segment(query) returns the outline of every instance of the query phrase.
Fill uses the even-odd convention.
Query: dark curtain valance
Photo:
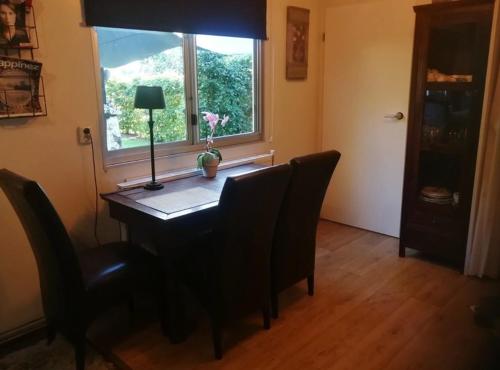
[[[241,37],[259,39],[266,39],[266,0],[84,0],[86,24],[92,26],[110,27],[173,32]]]

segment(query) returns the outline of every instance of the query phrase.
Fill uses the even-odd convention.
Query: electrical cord
[[[93,138],[91,133],[89,129],[88,132],[83,132],[86,133],[84,134],[89,136],[90,140],[92,156],[93,173],[94,181],[95,203],[94,226],[94,237],[96,241],[98,246],[101,246],[98,236],[98,199],[99,201],[98,192],[97,179],[96,168],[95,151],[93,139]]]

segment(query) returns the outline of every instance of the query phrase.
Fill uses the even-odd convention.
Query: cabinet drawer
[[[437,228],[438,229],[431,228],[418,224],[408,223],[404,229],[401,236],[401,241],[404,246],[422,251],[446,256],[452,254],[462,255],[465,250],[465,239],[461,238],[456,234],[463,234],[451,231],[447,232],[445,230]]]
[[[456,219],[451,213],[436,213],[430,214],[429,212],[425,212],[417,209],[413,211],[409,218],[409,222],[412,223],[432,228],[443,229],[447,231],[455,230],[460,226]]]

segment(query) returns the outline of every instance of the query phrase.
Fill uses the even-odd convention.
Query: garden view
[[[106,100],[105,111],[108,127],[108,150],[149,145],[148,113],[144,110],[133,109],[136,85],[162,86],[165,96],[166,110],[154,110],[154,138],[156,143],[162,143],[186,140],[187,136],[184,62],[182,52],[182,47],[178,46],[124,66],[104,70],[105,90]],[[254,132],[253,109],[253,53],[225,54],[198,46],[197,51],[197,75],[200,137],[205,138],[208,133],[208,127],[201,117],[201,112],[208,111],[230,116],[230,123],[224,127],[218,126],[214,137]],[[116,126],[112,134],[113,138],[111,144],[109,132],[113,129],[113,124]]]

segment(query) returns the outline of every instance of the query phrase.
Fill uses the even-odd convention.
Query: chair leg
[[[218,360],[222,359],[222,333],[220,325],[216,320],[212,319],[211,322],[213,343],[214,353],[215,358]]]
[[[272,316],[275,320],[276,319],[279,317],[279,307],[278,294],[276,293],[272,293],[271,296],[271,306]]]
[[[264,329],[269,330],[271,327],[271,318],[269,305],[266,305],[266,306],[262,308],[263,322]]]
[[[82,336],[76,340],[74,347],[75,352],[76,370],[85,370],[85,354],[86,350],[85,335]]]
[[[165,337],[169,336],[167,319],[168,317],[167,311],[168,307],[167,300],[167,291],[166,280],[167,278],[163,268],[160,271],[159,278],[157,282],[157,299],[158,311],[162,332]]]
[[[47,345],[49,345],[55,340],[57,332],[56,331],[54,327],[50,325],[48,325],[46,330],[47,332]]]
[[[311,275],[307,277],[308,293],[309,296],[313,296],[314,294],[314,274],[311,274]]]
[[[129,323],[131,327],[134,325],[135,319],[135,302],[133,297],[131,297],[128,302],[129,319]]]

